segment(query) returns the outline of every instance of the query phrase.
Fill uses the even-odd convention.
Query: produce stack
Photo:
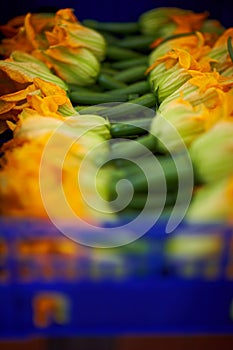
[[[4,36],[0,46],[1,59],[0,64],[0,131],[3,138],[11,138],[1,146],[0,194],[2,215],[47,217],[41,185],[41,163],[46,159],[49,170],[46,177],[45,196],[50,193],[50,203],[57,203],[56,188],[62,188],[68,202],[75,214],[88,221],[110,220],[124,216],[134,218],[146,207],[146,215],[156,215],[160,211],[166,218],[180,199],[180,206],[186,205],[187,196],[179,196],[182,192],[191,194],[191,201],[186,214],[187,220],[231,222],[233,215],[233,109],[232,105],[233,89],[233,50],[232,46],[233,28],[225,29],[218,21],[208,19],[208,13],[198,13],[176,8],[157,8],[141,15],[136,23],[99,22],[92,20],[78,21],[71,9],[62,9],[53,14],[28,14],[14,18],[0,28]],[[131,181],[134,192],[131,199],[129,185],[123,188],[123,197],[130,197],[129,201],[117,201],[117,184],[124,179]],[[52,212],[54,217],[72,218],[63,206],[55,205]],[[77,183],[77,173],[81,166],[85,159],[85,179]],[[48,158],[48,146],[55,133],[57,140],[56,147],[50,148]],[[180,188],[180,176],[184,179],[187,188]],[[91,185],[94,181],[98,190],[98,195]],[[58,159],[63,156],[62,170]],[[181,156],[186,161],[176,163]],[[83,194],[90,199],[89,203],[83,198]],[[156,158],[157,167],[151,165]],[[193,166],[190,173],[189,160]],[[67,153],[61,152],[69,146]]]

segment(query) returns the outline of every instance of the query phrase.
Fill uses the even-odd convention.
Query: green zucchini
[[[118,94],[120,95],[114,94],[116,95],[104,93],[93,92],[71,91],[69,95],[71,102],[77,104],[88,105],[112,102],[125,102],[128,100],[128,96],[125,94]]]
[[[130,83],[142,80],[142,79],[146,79],[146,77],[145,73],[148,67],[146,66],[148,65],[140,65],[138,66],[133,67],[120,71],[120,72],[115,74],[114,77],[115,79],[125,83]]]
[[[125,59],[121,61],[112,62],[111,65],[111,66],[113,69],[117,69],[122,70],[120,69],[125,69],[133,67],[140,65],[144,65],[142,64],[148,65],[148,56],[146,55],[142,55],[144,56],[129,59]]]
[[[139,26],[138,22],[102,22],[94,20],[88,19],[82,21],[83,25],[84,25],[90,28],[100,31],[105,31],[120,34],[128,34],[135,33],[139,32]]]
[[[129,36],[117,41],[115,44],[120,47],[123,47],[131,49],[140,50],[144,49],[143,50],[147,49],[148,50],[150,49],[150,45],[155,41],[155,36],[143,35],[136,35],[132,36]]]
[[[129,101],[129,103],[119,104],[115,106],[107,108],[104,110],[102,115],[110,119],[110,121],[116,118],[117,119],[121,117],[127,118],[127,116],[136,114],[137,116],[137,113],[142,112],[142,108],[138,106],[153,107],[155,104],[156,100],[154,94],[150,93],[142,96],[133,100]]]
[[[112,137],[126,137],[135,136],[148,133],[148,128],[149,130],[151,124],[152,118],[143,118],[141,119],[129,120],[128,124],[127,122],[121,123],[122,122],[116,123],[112,123],[110,126],[110,130]]]
[[[135,148],[135,144],[128,141],[120,141],[122,142],[117,142],[112,144],[112,150],[113,158],[123,158],[123,160],[118,160],[117,162],[118,166],[122,166],[126,164],[125,163],[124,158],[132,158],[141,156],[145,154],[143,147],[142,146],[141,150],[139,154],[138,148]],[[143,146],[148,150],[152,152],[152,153],[156,151],[157,147],[157,140],[153,135],[149,134],[144,136],[138,137],[135,141],[139,144]]]
[[[108,74],[108,75],[113,76],[119,72],[119,71],[113,68],[111,68],[110,64],[108,65],[106,64],[105,66],[104,62],[101,67],[101,73]]]
[[[118,47],[113,45],[108,45],[106,49],[106,58],[110,59],[114,61],[124,60],[134,58],[140,58],[144,56],[140,53],[130,49]]]
[[[135,93],[144,94],[151,91],[151,88],[149,82],[146,80],[142,81],[136,82],[127,86],[127,87],[115,89],[108,92],[109,94],[111,93],[115,94],[117,93],[126,94],[130,94]]]
[[[123,88],[127,86],[123,81],[118,81],[120,80],[115,79],[115,77],[111,77],[111,76],[105,73],[101,73],[98,77],[98,82],[100,86],[106,89],[114,89]]]

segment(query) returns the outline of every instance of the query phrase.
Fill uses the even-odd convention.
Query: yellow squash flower
[[[150,73],[149,81],[153,89],[157,94],[159,103],[161,103],[166,97],[170,95],[180,87],[188,80],[192,77],[190,71],[194,71],[207,72],[211,70],[211,64],[210,66],[211,59],[207,56],[204,55],[208,52],[209,48],[205,46],[206,47],[197,48],[196,51],[191,54],[185,49],[175,48],[168,52],[164,55],[156,59],[156,61],[151,65],[147,71],[147,73]]]
[[[40,48],[47,47],[47,41],[45,37],[42,33],[47,30],[51,30],[54,25],[54,14],[40,13],[27,14],[13,18],[4,25],[0,26],[0,30],[3,34],[6,37],[2,39],[0,46],[0,54],[5,57],[9,57],[13,51],[19,50],[30,54],[32,50],[34,50],[35,46]],[[38,43],[35,45],[36,41]]]
[[[170,101],[182,98],[186,101],[188,101],[193,105],[197,105],[200,103],[204,103],[207,107],[211,108],[219,104],[220,97],[231,90],[233,86],[233,79],[227,77],[221,76],[218,72],[214,71],[206,72],[202,72],[191,70],[189,70],[191,77],[188,81],[173,93],[170,95],[162,102],[161,106],[162,110]]]
[[[175,33],[195,31],[200,29],[202,25],[204,20],[207,18],[208,14],[207,12],[201,13],[195,13],[192,11],[174,7],[160,7],[148,11],[142,14],[139,19],[140,28],[143,33],[149,35],[158,35],[158,37],[164,37],[169,36]]]
[[[31,76],[27,76],[22,70],[17,71],[17,67],[21,64],[16,65],[13,70],[7,64],[12,62],[4,62],[6,65],[2,68],[7,68],[8,78],[10,77],[8,86],[14,91],[0,96],[0,120],[5,121],[5,130],[7,127],[7,121],[10,127],[9,121],[13,122],[17,121],[19,114],[25,109],[31,109],[32,112],[47,116],[51,116],[59,119],[63,116],[73,115],[77,115],[78,113],[73,107],[66,93],[66,91],[56,84],[44,80],[40,78],[31,78]],[[15,73],[19,90],[15,91],[14,83]],[[1,69],[1,60],[0,62],[0,71]],[[20,78],[22,82],[20,85]],[[6,72],[2,69],[4,73]],[[10,86],[11,81],[12,85]],[[3,127],[2,131],[4,131]]]
[[[52,31],[46,31],[45,34],[49,44],[49,47],[56,46],[63,46],[73,48],[83,47],[91,51],[96,57],[100,61],[104,59],[105,55],[106,44],[104,39],[102,35],[98,32],[94,30],[84,26],[78,21],[74,14],[72,9],[62,9],[56,12],[54,22],[55,20],[55,24]]]
[[[68,88],[65,82],[52,73],[46,65],[42,62],[29,54],[22,53],[22,52],[17,51],[13,52],[10,58],[4,60],[0,60],[0,71],[3,78],[1,78],[0,95],[2,94],[2,86],[4,90],[4,80],[7,85],[9,84],[9,80],[15,83],[20,84],[28,84],[32,82],[34,78],[38,77],[48,82],[52,82],[65,90],[69,89]]]
[[[170,95],[186,82],[191,76],[189,71],[196,70],[206,72],[211,70],[211,65],[212,59],[207,55],[210,50],[210,46],[206,42],[205,38],[202,33],[198,32],[194,34],[169,40],[161,44],[152,51],[149,57],[149,62],[150,66],[146,72],[150,74],[149,78],[152,88],[158,95],[159,104],[167,97]]]
[[[197,31],[197,32],[178,37],[175,37],[161,42],[161,40],[156,44],[152,45],[155,49],[150,53],[149,60],[149,64],[152,66],[157,59],[165,55],[169,52],[174,49],[180,49],[185,50],[189,53],[196,58],[201,57],[205,55],[210,51],[210,45],[206,42],[206,38],[203,33]]]
[[[0,182],[1,214],[7,216],[35,217],[47,219],[48,215],[44,207],[43,200],[41,196],[39,180],[40,165],[45,145],[48,140],[48,136],[42,137],[38,137],[32,142],[25,142],[21,145],[17,145],[8,149],[5,146],[5,153],[1,162],[2,168],[0,172]],[[70,206],[77,211],[79,217],[90,220],[92,214],[83,200],[76,180],[80,160],[76,160],[76,167],[71,166],[72,159],[67,159],[64,163],[62,171],[62,185]],[[57,203],[55,191],[48,191],[49,200],[54,202],[54,209],[53,216],[60,218],[68,219],[65,215],[62,203]],[[51,159],[47,166],[48,175],[57,173],[59,178],[59,169],[52,159],[56,159],[56,151],[51,155]],[[54,176],[47,176],[47,186],[54,189]],[[76,145],[75,152],[83,152],[82,147]],[[61,136],[61,145],[65,141]],[[58,180],[57,186],[60,186]]]
[[[199,181],[205,183],[217,181],[229,176],[233,173],[233,108],[232,106],[231,116],[230,113],[228,120],[220,122],[213,126],[209,131],[202,135],[193,142],[190,148],[190,153],[193,164]]]
[[[215,43],[209,54],[208,54],[210,58],[214,58],[213,68],[217,70],[220,73],[225,76],[231,77],[233,76],[232,71],[232,61],[229,54],[227,42],[229,38],[233,38],[233,28],[228,28],[230,29],[225,30]]]
[[[56,75],[66,82],[70,84],[74,84],[84,86],[93,84],[95,82],[100,70],[100,63],[91,51],[87,49],[80,47],[75,48],[71,48],[64,46],[56,45],[58,46],[53,46],[43,51],[38,50],[33,53],[36,57],[48,65],[49,68],[55,71]]]
[[[171,95],[164,100],[159,107],[159,114],[154,119],[152,126],[152,130],[155,135],[164,141],[170,149],[178,150],[180,146],[180,141],[173,134],[167,126],[167,122],[171,123],[179,133],[185,144],[190,147],[191,143],[203,133],[210,129],[218,122],[225,119],[226,121],[232,114],[232,99],[233,95],[232,82],[228,79],[223,79],[214,73],[214,77],[208,73],[195,76],[194,85],[190,83],[191,79]],[[161,143],[160,148],[164,151],[165,147]],[[219,77],[219,79],[214,78]]]
[[[214,222],[227,224],[228,223],[233,224],[233,173],[231,176],[220,181],[217,181],[203,186],[196,190],[193,198],[187,213],[186,218],[188,221],[196,223],[205,222]]]
[[[105,201],[101,201],[97,195],[91,192],[89,176],[93,176],[97,169],[96,159],[98,159],[98,152],[94,148],[103,142],[99,156],[103,157],[103,152],[108,152],[105,140],[110,137],[108,124],[103,118],[96,116],[81,116],[59,120],[54,118],[31,114],[25,109],[14,131],[14,138],[3,146],[2,150],[4,154],[1,159],[0,182],[0,196],[1,204],[0,214],[7,216],[13,216],[47,218],[48,214],[44,208],[44,199],[50,203],[49,214],[56,218],[69,220],[74,213],[80,218],[90,222],[100,221],[108,210],[108,205]],[[88,181],[82,181],[82,189],[77,179],[82,159],[93,149],[93,155],[86,160],[85,177]],[[108,176],[106,173],[105,177],[94,179],[101,194],[106,197]],[[47,173],[43,178],[43,187],[40,186],[40,175],[43,152],[45,152],[46,166],[43,170]],[[83,193],[88,194],[88,198],[92,200],[93,208],[88,205],[83,197]],[[49,141],[55,134],[55,142],[52,147],[46,148]],[[96,130],[90,130],[90,126],[94,127],[97,124]],[[64,193],[64,197],[60,198],[58,194]],[[68,151],[64,153],[68,144]],[[70,210],[66,208],[67,202]],[[85,122],[89,117],[89,123]]]
[[[190,13],[172,14],[171,16],[171,20],[176,24],[176,28],[175,29],[174,34],[181,33],[186,33],[199,30],[203,27],[204,20],[209,16],[208,12],[198,13],[194,13],[188,12]]]
[[[19,28],[17,34],[10,38],[3,40],[0,46],[0,52],[3,56],[7,57],[15,50],[26,52],[38,58],[54,71],[60,78],[69,83],[73,83],[79,85],[89,85],[96,81],[100,68],[100,61],[104,59],[105,55],[106,44],[103,36],[99,33],[82,25],[75,16],[72,9],[67,8],[59,10],[54,14],[38,14],[33,14],[29,13],[25,15],[23,26]]]
[[[158,103],[160,104],[169,96],[179,88],[191,77],[189,73],[185,68],[181,68],[178,64],[171,68],[167,70],[163,70],[160,65],[153,69],[151,73],[150,72],[149,80],[151,87],[155,94],[156,94]]]
[[[176,100],[173,100],[169,103],[163,108],[159,108],[159,112],[153,120],[151,127],[151,131],[153,135],[155,135],[158,140],[158,149],[162,152],[167,152],[167,148],[170,152],[173,151],[178,151],[184,147],[184,146],[181,140],[183,140],[184,144],[189,147],[192,142],[204,132],[206,131],[206,124],[209,117],[209,112],[207,108],[202,104],[197,105],[199,106],[194,106],[188,102],[180,98]],[[172,126],[179,134],[174,133]]]
[[[91,50],[100,61],[104,58],[106,44],[102,35],[94,30],[86,27],[81,24],[76,17],[72,9],[67,8],[65,9],[61,9],[54,14],[50,13],[27,13],[26,15],[17,17],[9,21],[6,25],[0,26],[0,31],[8,37],[3,39],[0,48],[0,52],[3,56],[8,57],[10,56],[11,52],[17,50],[30,53],[35,49],[46,49],[51,46],[60,45],[70,47],[84,47]]]

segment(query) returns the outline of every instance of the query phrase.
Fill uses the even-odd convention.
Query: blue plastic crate
[[[18,337],[39,334],[51,336],[68,335],[106,334],[117,335],[132,332],[144,334],[153,333],[233,333],[233,228],[216,225],[193,225],[181,224],[173,234],[165,234],[164,223],[159,222],[145,235],[138,240],[123,247],[105,249],[82,246],[69,240],[50,223],[45,221],[21,220],[13,221],[2,219],[0,228],[1,269],[0,296],[1,303],[0,324],[0,337]],[[181,245],[173,244],[185,239],[186,247],[196,241],[215,242],[199,255],[191,254],[187,255]],[[64,249],[67,243],[69,248]]]

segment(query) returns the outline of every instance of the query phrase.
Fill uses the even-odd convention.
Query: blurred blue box
[[[188,225],[183,223],[171,234],[166,234],[164,222],[157,222],[152,229],[138,240],[122,247],[105,249],[83,246],[71,241],[57,230],[49,221],[23,220],[16,221],[1,219],[0,238],[0,302],[1,306],[0,321],[0,337],[4,338],[37,335],[53,336],[118,335],[133,333],[142,334],[174,334],[178,333],[193,334],[206,334],[214,333],[225,334],[233,332],[233,228],[221,225]]]

